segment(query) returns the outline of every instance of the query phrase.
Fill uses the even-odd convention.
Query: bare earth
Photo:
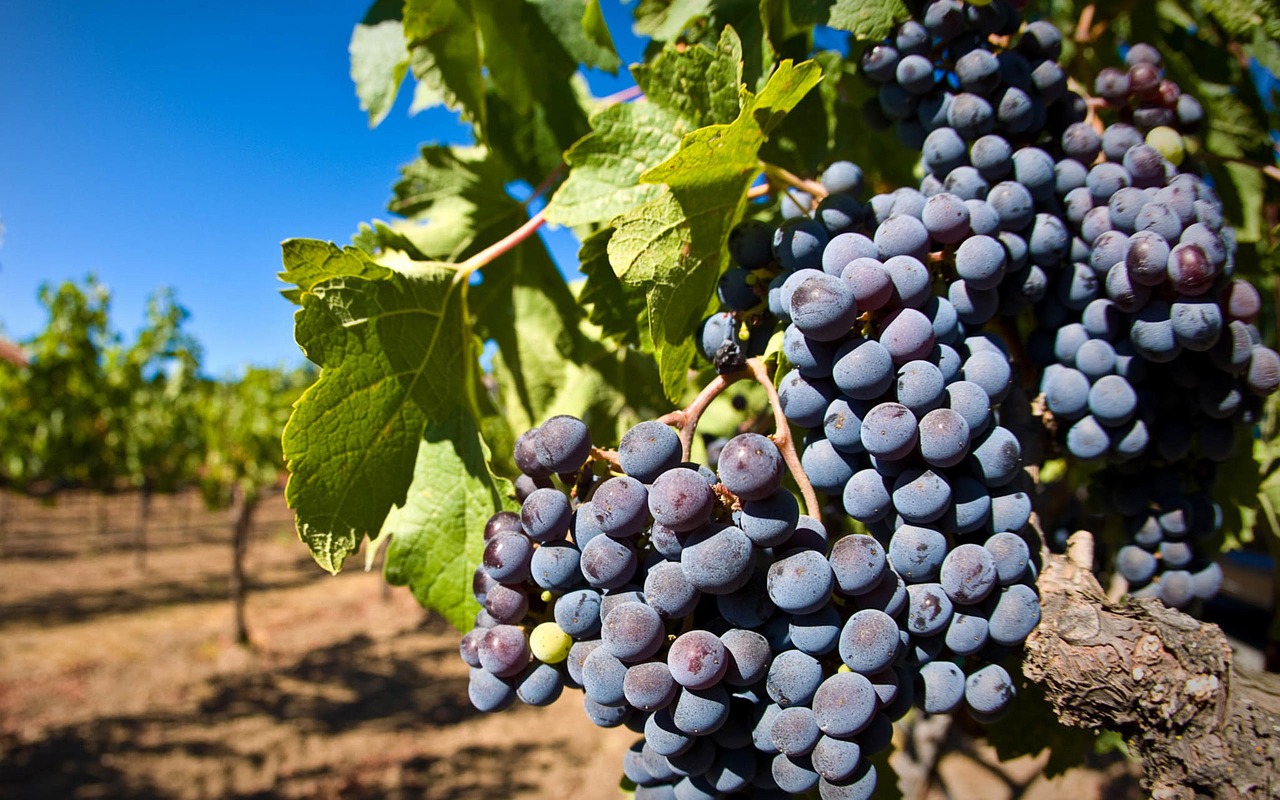
[[[6,497],[0,537],[0,798],[544,798],[617,798],[621,755],[637,736],[626,729],[600,730],[586,721],[574,691],[544,710],[523,706],[490,717],[471,710],[466,697],[467,669],[457,656],[457,634],[439,619],[422,611],[404,588],[384,591],[381,577],[357,569],[330,578],[311,562],[279,499],[261,510],[249,554],[251,585],[247,614],[255,646],[246,649],[231,643],[227,579],[230,550],[222,519],[187,498],[158,498],[153,512],[145,571],[136,566],[133,539],[136,499],[72,496],[51,509]],[[1115,762],[1048,781],[1037,777],[1043,757],[995,767],[990,752],[969,745],[942,758],[929,800],[1100,799],[1138,797],[1130,766]]]

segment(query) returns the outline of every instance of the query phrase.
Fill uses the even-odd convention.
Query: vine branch
[[[1093,536],[1085,530],[1070,536],[1067,556],[1050,555],[1037,583],[1043,606],[1043,621],[1027,640],[1026,678],[1041,685],[1060,722],[1084,728],[1115,730],[1125,735],[1144,766],[1146,795],[1161,800],[1187,800],[1209,796],[1225,800],[1276,797],[1280,787],[1275,765],[1280,762],[1280,677],[1243,672],[1232,664],[1232,649],[1217,626],[1200,622],[1155,600],[1110,601],[1091,571]]]

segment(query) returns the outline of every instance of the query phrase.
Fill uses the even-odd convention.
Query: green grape
[[[573,644],[573,639],[554,622],[547,621],[536,626],[530,635],[530,646],[533,656],[544,663],[552,664],[560,663],[568,657],[570,649]]]
[[[1146,137],[1146,143],[1158,151],[1163,157],[1176,166],[1181,164],[1185,155],[1185,147],[1182,135],[1172,128],[1165,126],[1160,126],[1149,131]]]

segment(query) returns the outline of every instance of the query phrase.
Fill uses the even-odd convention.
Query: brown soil
[[[145,571],[138,567],[133,546],[137,499],[69,496],[53,508],[6,497],[0,532],[0,798],[275,798],[617,798],[621,756],[636,735],[624,729],[602,731],[587,722],[574,692],[545,709],[521,707],[491,717],[474,712],[466,698],[467,669],[457,656],[457,634],[438,618],[423,612],[405,589],[384,590],[380,575],[353,569],[331,578],[314,565],[293,533],[288,512],[277,498],[261,510],[249,554],[251,587],[247,610],[253,648],[232,644],[227,580],[230,550],[224,519],[183,498],[155,500]],[[1075,770],[1052,782],[1035,778],[1043,759],[1025,759],[1000,767],[980,747],[944,756],[930,799],[1070,798],[1076,800],[1134,796],[1131,768],[1115,763],[1102,770]]]

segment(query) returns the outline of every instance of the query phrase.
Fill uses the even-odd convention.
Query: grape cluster
[[[918,190],[907,188],[871,199],[871,215],[880,226],[896,215],[919,218],[931,238],[933,278],[947,281],[946,299],[969,332],[998,317],[1014,318],[1031,308],[1034,330],[1025,347],[1032,366],[1038,366],[1043,419],[1072,458],[1115,463],[1098,481],[1157,469],[1191,493],[1209,491],[1214,464],[1231,457],[1240,425],[1257,421],[1261,398],[1280,386],[1280,356],[1263,344],[1254,323],[1261,297],[1246,281],[1233,278],[1234,235],[1223,223],[1223,206],[1206,180],[1180,169],[1188,151],[1182,134],[1196,131],[1204,114],[1198,102],[1163,75],[1160,53],[1144,43],[1127,48],[1125,70],[1103,69],[1094,88],[1113,124],[1104,128],[1081,97],[1065,91],[1033,99],[1026,123],[1002,124],[999,111],[1008,97],[1027,107],[1011,86],[1025,92],[1025,66],[1050,76],[1062,41],[1048,23],[1029,22],[1010,49],[968,38],[982,16],[991,23],[1010,9],[964,7],[965,28],[950,38],[928,22],[955,17],[956,6],[936,1],[925,12],[935,79],[930,86],[888,67],[919,39],[920,21],[904,23],[892,38],[866,54],[862,72],[881,86],[880,103],[906,143],[920,149],[925,173]],[[1123,574],[1149,594],[1158,592],[1162,573],[1195,564],[1206,574],[1195,597],[1213,593],[1215,571],[1200,554],[1183,557],[1184,544],[1164,546],[1123,550]],[[987,104],[966,98],[960,109],[979,108],[977,116],[956,113],[958,100],[978,87],[979,67],[991,62]],[[1172,502],[1166,491],[1147,499],[1129,526],[1140,528]],[[918,114],[915,120],[893,114],[910,94]],[[1210,515],[1201,517],[1199,541],[1218,533]],[[1174,588],[1167,603],[1185,607],[1188,594]],[[915,223],[899,221],[897,230],[916,229]]]
[[[1157,597],[1170,607],[1185,608],[1196,600],[1209,600],[1218,593],[1223,577],[1221,566],[1205,557],[1205,552],[1216,552],[1216,548],[1202,548],[1197,545],[1215,544],[1223,525],[1222,509],[1204,492],[1189,490],[1183,485],[1186,478],[1179,470],[1164,468],[1146,474],[1109,476],[1115,481],[1115,500],[1124,512],[1123,523],[1129,542],[1118,549],[1115,558],[1115,569],[1127,582],[1133,595],[1139,597]]]
[[[612,475],[597,481],[587,459],[593,451],[586,425],[572,417],[555,417],[517,440],[515,461],[532,482],[559,475],[562,488],[541,485],[523,494],[521,512],[498,512],[486,523],[484,559],[473,581],[482,608],[459,650],[471,669],[469,693],[475,707],[496,712],[519,700],[532,705],[550,704],[567,686],[582,689],[587,716],[602,727],[625,725],[644,733],[623,762],[638,798],[711,798],[733,793],[784,797],[818,788],[824,797],[869,797],[878,779],[869,759],[890,743],[891,723],[915,704],[930,713],[947,713],[965,704],[979,720],[1002,714],[1015,692],[1009,672],[990,660],[1023,640],[1039,616],[1027,544],[1007,531],[947,552],[941,533],[905,524],[886,547],[870,535],[845,535],[830,543],[826,527],[802,513],[793,493],[782,487],[783,457],[768,437],[742,433],[723,444],[715,471],[682,461],[681,442],[671,427],[656,421],[642,422],[623,436]],[[943,653],[970,655],[967,672]]]
[[[962,154],[967,142],[975,142],[994,134],[1010,137],[1030,136],[1044,128],[1053,119],[1081,106],[1081,98],[1068,90],[1066,75],[1057,62],[1062,50],[1062,36],[1050,22],[1034,21],[1023,27],[1019,11],[1011,0],[997,0],[983,4],[963,4],[957,0],[934,0],[926,5],[922,19],[905,21],[887,40],[863,53],[860,72],[878,88],[878,96],[866,109],[870,123],[878,125],[892,124],[898,138],[911,149]],[[992,38],[1018,35],[1017,44],[1006,49],[995,46]],[[1002,157],[986,143],[981,146],[992,162]]]

